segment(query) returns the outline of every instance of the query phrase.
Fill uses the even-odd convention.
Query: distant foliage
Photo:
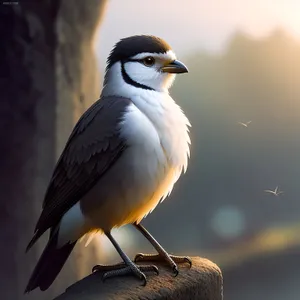
[[[245,229],[241,238],[273,223],[278,224],[285,221],[299,220],[300,212],[300,204],[298,194],[300,173],[300,43],[282,30],[276,30],[270,36],[260,39],[255,39],[242,33],[236,33],[231,39],[225,52],[220,56],[202,52],[195,54],[184,60],[191,72],[186,76],[179,76],[172,91],[174,97],[183,108],[190,119],[193,126],[191,131],[193,144],[191,149],[192,157],[187,175],[183,177],[172,196],[177,204],[177,209],[181,211],[189,207],[187,214],[191,235],[200,237],[189,241],[194,248],[211,247],[223,241],[212,228],[211,221],[217,210],[227,205],[234,206],[240,211],[245,224]],[[273,189],[278,185],[286,192],[284,200],[272,202],[262,191],[267,188]],[[239,121],[244,122],[252,121],[248,128],[237,125]],[[161,213],[165,215],[168,210],[167,205]],[[171,226],[178,227],[175,218]]]

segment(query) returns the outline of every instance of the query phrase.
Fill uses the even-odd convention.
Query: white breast
[[[163,99],[153,101],[147,98],[139,96],[132,98],[134,105],[129,107],[122,124],[122,133],[131,147],[131,149],[128,153],[128,160],[133,162],[136,181],[140,182],[135,185],[142,188],[136,188],[136,193],[141,193],[140,198],[143,203],[138,219],[142,218],[155,208],[156,205],[170,193],[182,170],[186,171],[189,153],[189,143],[188,128],[189,122],[182,112],[179,106],[174,102],[172,98],[165,94]],[[152,199],[147,199],[150,194]]]
[[[138,109],[135,105],[130,105],[124,117],[124,119],[121,125],[121,135],[125,138],[128,148],[122,159],[126,165],[131,174],[129,174],[125,181],[130,185],[134,187],[134,195],[130,195],[130,197],[135,199],[134,202],[148,202],[153,196],[167,175],[169,168],[168,160],[161,145],[160,137],[156,129],[146,115]],[[152,210],[151,206],[148,210]]]
[[[132,100],[139,110],[145,114],[155,128],[165,155],[166,156],[170,167],[176,169],[176,178],[173,184],[176,182],[182,171],[186,171],[188,160],[190,153],[189,148],[190,140],[188,126],[191,126],[187,118],[181,109],[167,93],[161,93],[149,91],[146,91],[138,96],[132,97]]]

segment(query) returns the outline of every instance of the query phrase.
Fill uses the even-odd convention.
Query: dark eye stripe
[[[155,58],[151,56],[151,58],[153,59],[153,63],[149,64],[146,63],[145,59],[149,58],[150,56],[140,59],[127,59],[123,62],[137,62],[142,64],[147,67],[150,67],[154,65],[155,63]]]
[[[143,64],[144,59],[128,59],[123,62],[138,62]]]
[[[146,90],[150,90],[154,91],[154,89],[150,87],[137,82],[132,79],[127,73],[125,69],[124,64],[126,62],[131,60],[121,61],[121,72],[123,79],[126,83],[136,87],[139,88],[145,89]],[[132,60],[134,61],[138,61],[139,63],[139,60]]]

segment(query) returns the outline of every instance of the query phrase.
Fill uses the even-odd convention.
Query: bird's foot
[[[147,283],[147,279],[144,273],[145,272],[154,272],[158,275],[159,273],[158,268],[154,265],[136,265],[135,263],[131,262],[131,264],[120,263],[113,265],[97,265],[93,267],[92,272],[105,271],[103,275],[103,281],[104,281],[109,278],[114,277],[129,275],[132,275],[143,281],[142,285],[145,286]]]
[[[169,264],[173,271],[175,277],[178,275],[179,271],[178,272],[178,267],[176,263],[180,264],[184,263],[188,263],[191,268],[192,264],[192,260],[187,256],[179,256],[171,255],[167,253],[159,254],[148,254],[138,253],[135,257],[134,262],[157,261],[165,261]]]

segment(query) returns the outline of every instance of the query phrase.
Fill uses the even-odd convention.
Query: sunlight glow
[[[144,1],[136,0],[121,1],[117,0],[111,0],[107,6],[107,13],[101,28],[98,33],[98,38],[96,42],[97,55],[103,69],[106,58],[113,45],[122,37],[137,34],[151,34],[160,36],[168,41],[176,51],[178,57],[203,49],[213,52],[218,52],[222,51],[231,35],[238,31],[242,31],[255,37],[264,37],[277,28],[281,28],[300,40],[300,0],[255,0],[251,1],[241,0],[213,0],[209,1],[199,0],[189,0],[184,6],[180,0],[154,0],[145,8]],[[155,22],[152,21],[155,15]]]
[[[213,216],[211,222],[212,229],[216,232],[216,234],[223,238],[227,239],[231,239],[239,237],[244,232],[245,228],[245,219],[244,215],[241,210],[234,206],[229,205],[223,206],[218,209]]]
[[[130,231],[127,227],[120,227],[122,228],[112,230],[112,234],[119,244],[124,251],[128,248],[134,243],[134,239]],[[116,251],[113,246],[109,240],[104,234],[100,234],[98,233],[95,238],[96,241],[101,245],[101,249],[105,256],[109,257],[112,253],[117,254]]]

